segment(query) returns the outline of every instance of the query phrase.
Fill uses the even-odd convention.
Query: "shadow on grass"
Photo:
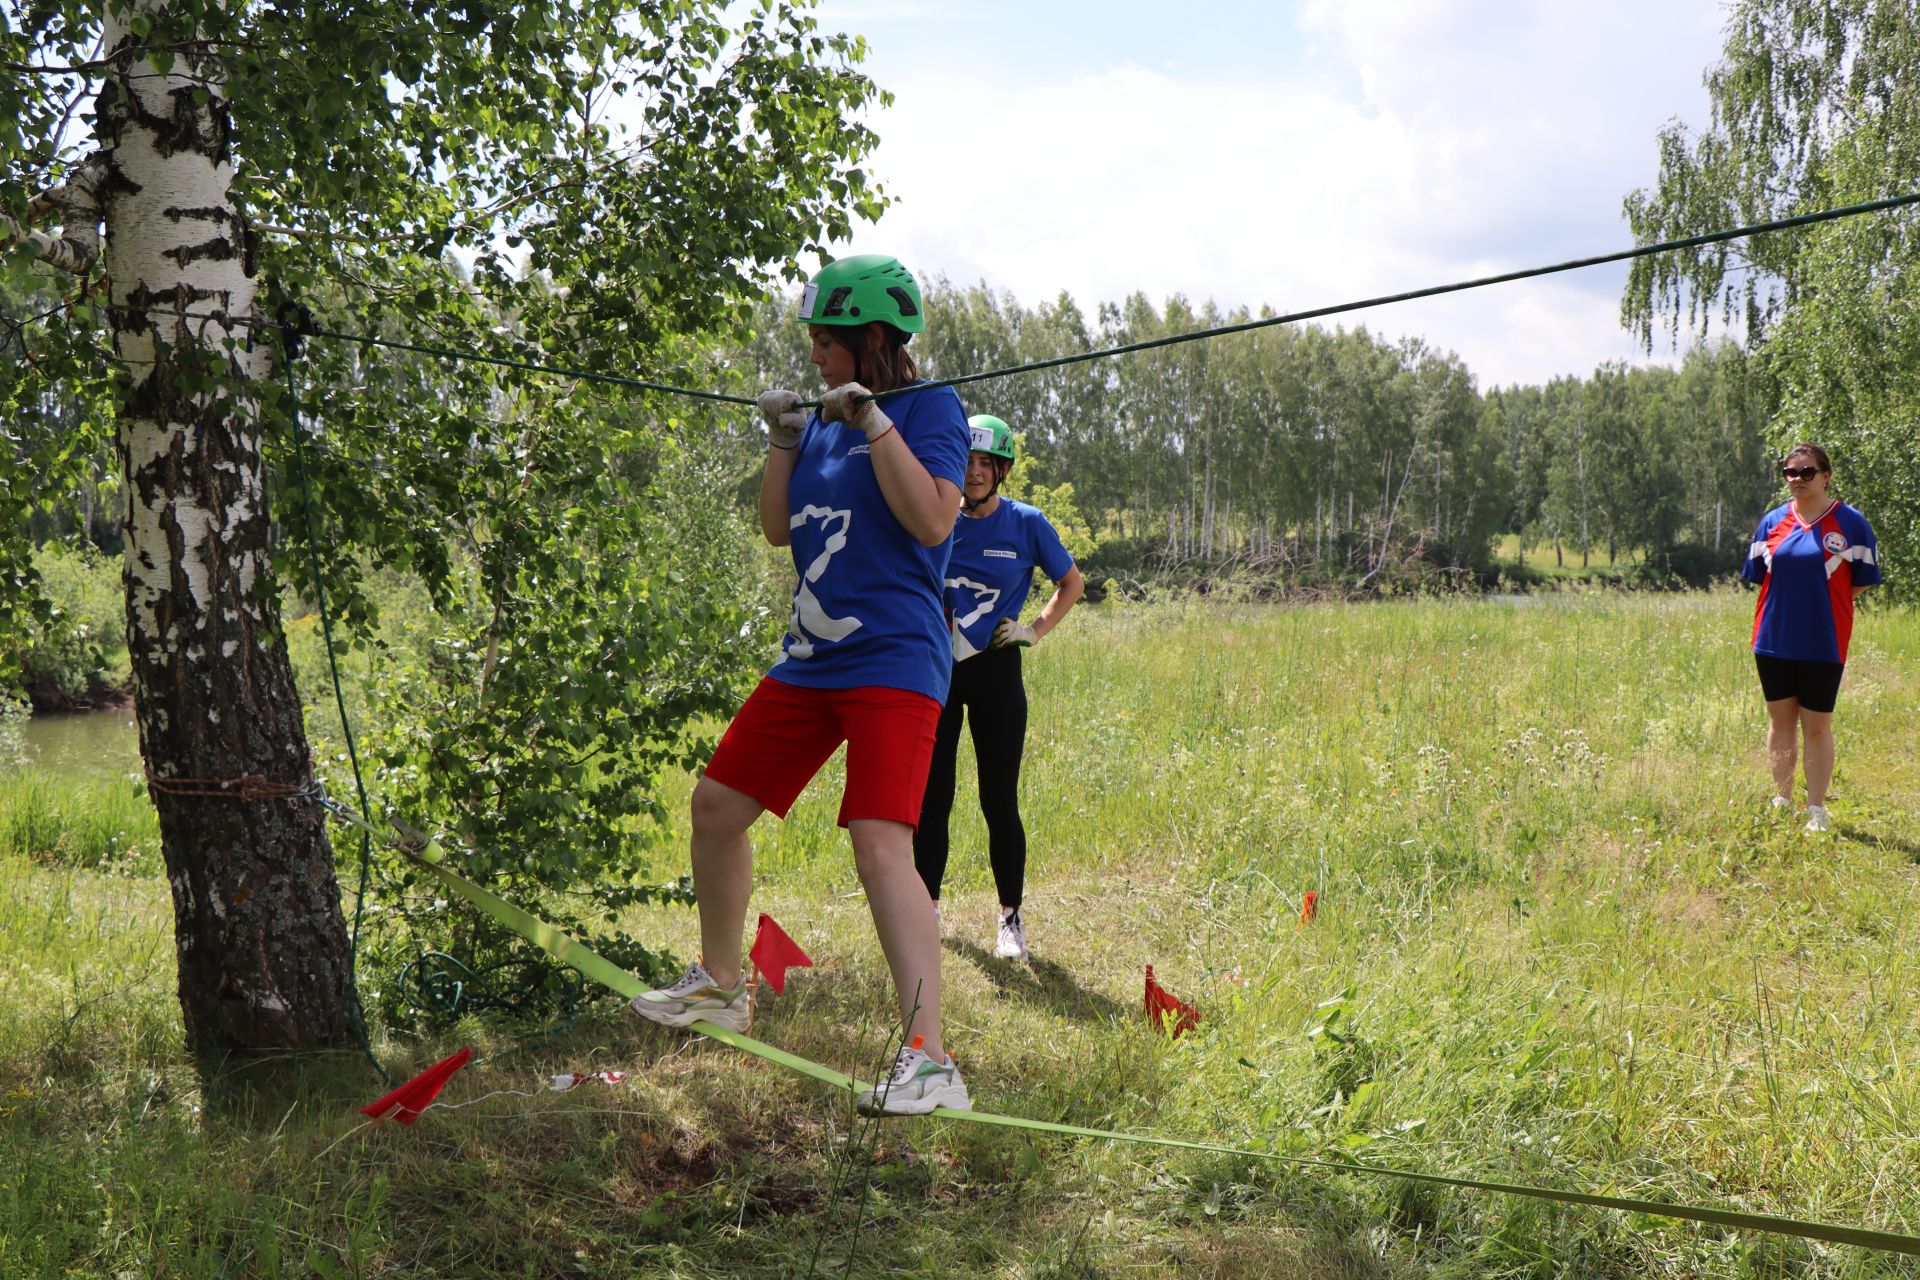
[[[1887,834],[1870,834],[1856,828],[1852,828],[1838,828],[1839,837],[1849,841],[1879,851],[1895,851],[1903,854],[1915,863],[1920,864],[1920,841],[1909,837]]]
[[[1072,973],[1056,962],[1032,956],[1024,963],[994,957],[979,945],[965,939],[949,937],[943,940],[946,949],[973,962],[993,983],[1000,994],[1044,1006],[1063,1016],[1098,1022],[1112,1021],[1128,1016],[1133,1010],[1110,997],[1082,986]]]
[[[356,1049],[297,1053],[235,1055],[205,1060],[197,1064],[206,1114],[237,1133],[282,1127],[291,1119],[320,1122],[335,1116],[356,1124],[363,1118],[354,1112],[394,1087],[382,1081],[370,1063]]]

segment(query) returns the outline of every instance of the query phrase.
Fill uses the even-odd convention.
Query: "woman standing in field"
[[[969,419],[971,438],[963,507],[954,529],[953,549],[945,581],[947,609],[952,619],[952,670],[913,846],[915,866],[937,906],[949,853],[948,821],[955,793],[956,758],[962,719],[969,716],[977,760],[981,808],[989,829],[989,856],[1001,907],[995,953],[1002,958],[1026,958],[1027,946],[1022,910],[1027,847],[1017,799],[1028,708],[1023,684],[1021,649],[1034,645],[1060,622],[1084,593],[1084,579],[1049,520],[1036,508],[998,495],[1015,456],[1012,432],[1000,418],[980,414]],[[1032,625],[1019,621],[1037,568],[1057,587]]]
[[[1791,811],[1797,732],[1803,743],[1809,832],[1832,830],[1825,802],[1836,759],[1831,720],[1848,652],[1856,595],[1881,580],[1873,530],[1862,513],[1828,495],[1832,469],[1827,453],[1816,444],[1794,444],[1780,467],[1792,499],[1761,518],[1741,578],[1760,587],[1751,642],[1769,717],[1767,747],[1775,793],[1771,803],[1776,811]]]
[[[770,438],[758,508],[768,542],[791,547],[797,579],[782,653],[732,721],[691,797],[691,853],[704,955],[677,983],[635,997],[632,1011],[654,1022],[681,1027],[699,1020],[742,1031],[749,1015],[740,948],[751,884],[750,826],[766,809],[783,818],[802,789],[842,742],[847,744],[845,789],[839,813],[897,991],[901,1018],[911,1043],[898,1052],[892,1074],[858,1099],[864,1112],[913,1113],[970,1106],[965,1085],[941,1043],[940,947],[934,907],[912,863],[912,843],[947,681],[948,641],[941,596],[950,536],[961,497],[969,438],[963,408],[950,387],[907,392],[876,403],[870,394],[911,387],[920,379],[906,343],[924,327],[920,291],[907,269],[890,257],[866,254],[829,264],[807,286],[800,310],[813,342],[810,357],[827,389],[814,416],[805,415],[791,390],[767,390],[757,401]]]

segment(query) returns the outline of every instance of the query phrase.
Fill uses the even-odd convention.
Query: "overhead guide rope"
[[[1916,192],[1543,265],[1161,337],[919,383],[878,393],[871,398],[882,401],[908,391],[951,387],[1347,313],[1707,245],[1920,204],[1920,192]],[[435,356],[439,358],[487,364],[693,398],[751,406],[757,402],[753,398],[553,365],[310,327],[313,336]],[[800,408],[817,408],[819,401],[801,401]]]

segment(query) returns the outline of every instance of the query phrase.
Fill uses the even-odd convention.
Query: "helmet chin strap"
[[[1006,472],[1009,468],[1004,469],[996,464],[993,469],[995,478],[992,486],[986,495],[976,501],[965,496],[964,485],[962,493],[962,510],[971,513],[997,496],[1000,487],[1004,480]]]

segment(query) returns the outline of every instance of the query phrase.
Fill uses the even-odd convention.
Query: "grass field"
[[[978,817],[958,806],[947,938],[948,1036],[980,1109],[1268,1149],[1920,1232],[1920,1012],[1910,967],[1920,960],[1920,613],[1881,610],[1862,617],[1839,713],[1833,838],[1768,818],[1759,697],[1744,644],[1751,597],[1728,593],[1241,608],[1215,602],[1084,610],[1028,657],[1032,726],[1024,792],[1031,843],[1031,966],[991,959],[992,902]],[[502,1056],[463,1072],[417,1127],[359,1128],[354,1109],[383,1090],[354,1057],[287,1070],[238,1069],[213,1098],[181,1058],[165,883],[46,852],[44,835],[0,851],[0,1276],[713,1276],[740,1275],[1544,1277],[1894,1277],[1914,1274],[1910,1258],[1228,1157],[1016,1136],[935,1121],[858,1125],[816,1085],[713,1045],[620,1023],[610,1001],[569,1032],[517,1049],[509,1029],[470,1025],[425,1043],[382,1036],[376,1047],[402,1073],[467,1043]],[[758,907],[775,914],[818,961],[763,1012],[757,1035],[858,1075],[885,1057],[887,980],[835,814],[837,762],[786,822],[757,831]],[[1169,1043],[1138,1015],[1146,963],[1206,1013],[1198,1032]],[[663,909],[632,922],[685,954],[695,945],[691,912]],[[630,1069],[626,1083],[545,1092],[553,1071]],[[1317,921],[1297,923],[1305,891],[1320,895]]]

